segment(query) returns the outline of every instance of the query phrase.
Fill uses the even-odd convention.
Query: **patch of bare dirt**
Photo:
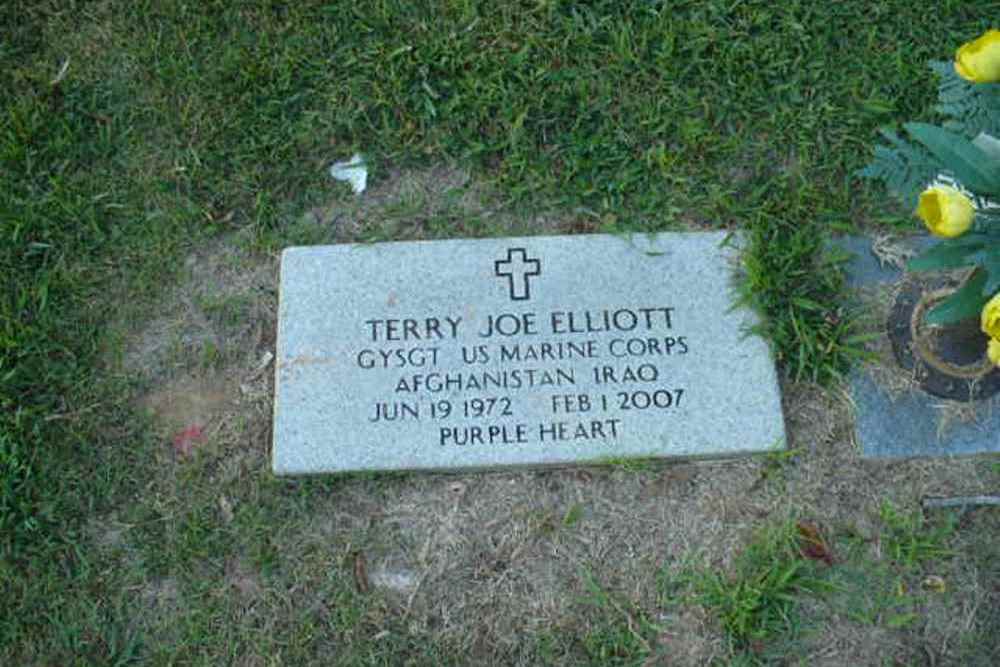
[[[148,321],[121,325],[126,331],[122,371],[139,379],[140,392],[135,401],[154,420],[165,453],[171,451],[183,460],[207,449],[230,454],[218,464],[226,480],[239,475],[247,462],[264,457],[267,439],[251,442],[248,433],[256,440],[269,429],[272,367],[277,296],[277,259],[250,252],[240,237],[232,237],[190,254],[185,261],[185,278],[166,295],[156,309],[157,316]]]
[[[179,585],[176,579],[169,577],[159,577],[151,580],[145,584],[139,592],[138,598],[142,603],[142,607],[152,621],[168,618],[180,607],[182,598]]]
[[[152,391],[141,399],[141,403],[170,431],[176,431],[193,424],[208,425],[227,408],[232,399],[229,379],[210,376],[204,377],[186,375],[170,381]]]
[[[262,595],[262,588],[258,578],[253,569],[246,564],[243,560],[237,557],[233,557],[226,563],[226,583],[237,591],[246,604],[251,604]]]
[[[724,638],[717,632],[712,631],[712,623],[706,610],[696,605],[690,605],[679,613],[661,617],[659,621],[664,629],[656,639],[657,652],[643,663],[643,667],[665,666],[688,667],[701,667],[727,658],[728,652]]]

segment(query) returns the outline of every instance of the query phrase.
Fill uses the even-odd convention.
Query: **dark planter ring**
[[[973,362],[962,364],[943,358],[921,334],[923,318],[928,310],[958,287],[954,280],[940,278],[926,281],[918,280],[911,276],[902,285],[893,305],[887,324],[888,333],[897,362],[903,367],[914,371],[914,378],[923,390],[938,397],[959,401],[971,401],[989,398],[1000,391],[1000,371],[987,357],[984,350],[981,357]],[[978,333],[978,321],[974,327]],[[986,336],[981,334],[985,342]]]

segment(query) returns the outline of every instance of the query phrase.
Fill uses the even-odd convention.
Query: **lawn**
[[[857,352],[839,271],[822,247],[827,234],[913,231],[915,219],[854,173],[868,161],[878,127],[933,116],[935,77],[927,67],[990,27],[1000,3],[871,1],[401,2],[60,2],[13,0],[0,6],[0,266],[0,658],[2,664],[769,664],[997,664],[1000,660],[1000,516],[995,509],[919,514],[920,496],[995,492],[1000,462],[986,458],[875,464],[858,458],[839,382]],[[276,253],[290,244],[560,233],[742,229],[748,236],[746,297],[760,309],[784,377],[789,454],[737,462],[674,465],[618,464],[592,469],[451,476],[406,474],[278,481],[268,471],[270,372],[262,365],[274,343]],[[370,159],[370,190],[358,198],[327,174],[329,164],[357,152]],[[834,564],[802,554],[814,526]],[[195,421],[205,432],[182,434]]]

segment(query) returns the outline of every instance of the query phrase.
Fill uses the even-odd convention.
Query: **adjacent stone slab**
[[[942,399],[915,388],[902,394],[880,385],[869,368],[860,366],[852,371],[849,380],[851,398],[855,408],[857,438],[864,456],[874,458],[938,457],[1000,452],[1000,439],[996,435],[1000,430],[1000,395],[977,403],[977,418],[969,423],[950,419],[942,429]],[[905,277],[903,271],[876,258],[871,240],[863,237],[841,237],[833,245],[849,254],[845,269],[848,285],[857,289],[896,285]],[[919,253],[934,243],[934,239],[928,236],[919,236],[899,241],[898,245],[914,253]]]
[[[488,468],[527,465],[557,465],[632,457],[724,456],[769,450],[784,446],[784,427],[774,366],[765,342],[746,333],[754,318],[748,310],[735,309],[731,283],[734,252],[723,233],[690,233],[628,238],[603,235],[416,242],[289,248],[282,254],[272,469],[282,475],[350,471]]]

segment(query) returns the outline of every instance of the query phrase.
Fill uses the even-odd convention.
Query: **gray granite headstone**
[[[732,285],[735,252],[722,233],[677,233],[629,238],[603,235],[411,242],[288,248],[282,254],[272,469],[281,475],[376,470],[447,470],[601,462],[620,458],[726,456],[783,448],[784,427],[774,365],[765,341],[746,332],[755,319],[746,309],[734,308]]]
[[[849,378],[849,388],[855,410],[857,436],[863,455],[872,458],[899,458],[933,456],[950,456],[1000,452],[1000,395],[978,402],[978,415],[974,421],[964,422],[954,420],[941,429],[941,399],[915,388],[902,394],[881,386],[869,368],[859,366],[853,370]],[[876,258],[870,239],[847,236],[836,239],[833,245],[847,253],[845,272],[849,287],[866,288],[899,283],[904,277],[904,272],[890,264],[884,264]],[[925,235],[901,240],[898,244],[916,254],[936,243],[935,238]]]

